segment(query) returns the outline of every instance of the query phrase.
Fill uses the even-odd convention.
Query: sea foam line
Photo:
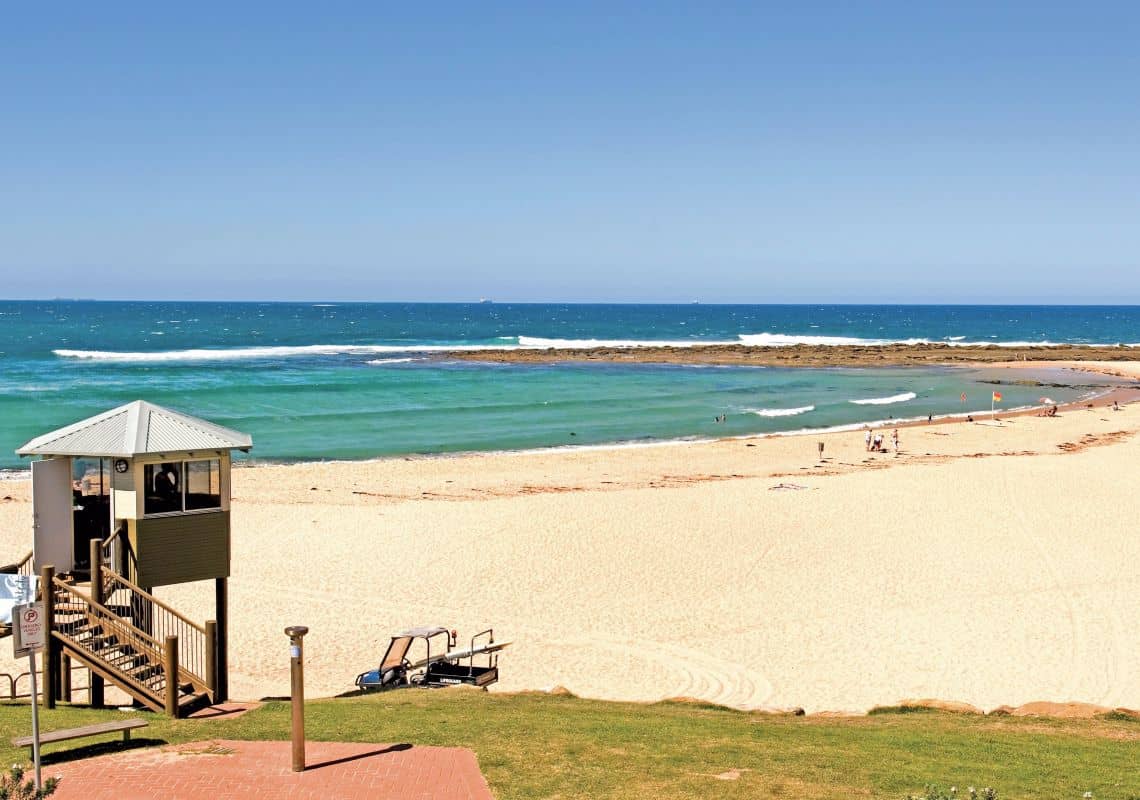
[[[689,348],[708,346],[788,347],[797,345],[818,346],[868,346],[942,344],[953,347],[979,347],[1022,348],[1063,345],[1053,341],[963,341],[961,337],[950,337],[951,341],[916,338],[902,339],[880,339],[771,333],[739,334],[735,340],[686,339],[682,340],[619,339],[570,339],[518,336],[516,344],[510,342],[516,337],[497,337],[503,344],[460,344],[360,345],[320,344],[293,346],[263,346],[228,348],[199,348],[149,352],[54,349],[53,354],[61,358],[96,361],[145,362],[207,361],[318,356],[419,353],[474,352],[493,350],[630,349],[658,347]],[[1081,343],[1071,343],[1071,346],[1108,347],[1117,345]],[[1140,342],[1122,345],[1131,348],[1140,347]]]
[[[815,410],[815,405],[811,405],[802,407],[782,409],[780,408],[768,408],[751,410],[751,413],[765,417],[780,417],[797,415],[809,412]]]
[[[519,335],[518,340],[519,348],[540,349],[587,349],[608,348],[627,349],[653,347],[687,348],[704,346],[731,345],[741,344],[738,340],[702,340],[698,339],[674,340],[588,339],[569,339],[534,337]]]
[[[887,397],[849,400],[848,402],[859,405],[881,405],[899,403],[915,399],[918,396],[913,392],[907,392]]]
[[[398,353],[473,351],[503,349],[492,345],[426,345],[335,345],[271,346],[225,349],[192,349],[172,351],[132,352],[57,349],[52,351],[58,357],[84,360],[130,362],[231,360],[292,357],[299,356],[364,355]]]

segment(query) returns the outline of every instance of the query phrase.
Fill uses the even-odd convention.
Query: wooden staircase
[[[180,718],[211,703],[214,692],[214,642],[207,639],[215,633],[212,628],[197,626],[118,574],[103,569],[92,576],[97,581],[88,587],[73,585],[53,575],[45,575],[43,596],[46,616],[52,620],[52,659],[65,654],[154,711]],[[168,633],[174,627],[191,635]],[[188,664],[180,663],[180,655],[189,656]],[[98,602],[106,595],[107,602]],[[191,651],[182,651],[189,644]]]

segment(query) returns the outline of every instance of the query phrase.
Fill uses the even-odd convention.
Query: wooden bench
[[[135,718],[101,723],[69,729],[63,729],[40,733],[40,743],[43,744],[81,738],[122,731],[124,742],[130,742],[130,730],[145,727],[150,723],[144,720]],[[13,745],[19,747],[33,747],[33,736],[24,736],[11,739]]]

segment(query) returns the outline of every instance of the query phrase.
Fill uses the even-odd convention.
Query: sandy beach
[[[257,467],[234,472],[231,685],[235,700],[284,695],[289,689],[286,625],[306,624],[306,683],[310,698],[350,691],[356,673],[375,667],[392,631],[433,623],[459,629],[461,640],[486,626],[516,643],[502,655],[500,692],[561,686],[590,697],[629,700],[689,696],[740,707],[860,711],[907,697],[935,697],[989,707],[1045,699],[1140,707],[1140,539],[1135,533],[1140,501],[1140,405],[1105,406],[1065,409],[1055,419],[1029,415],[900,429],[901,453],[867,453],[861,432],[726,440],[704,443]],[[0,483],[0,545],[9,561],[31,548],[30,483]],[[196,584],[159,589],[159,595],[198,620],[212,616],[212,587]],[[1140,361],[1079,365],[1140,379]],[[6,644],[0,650],[0,672],[21,672]]]

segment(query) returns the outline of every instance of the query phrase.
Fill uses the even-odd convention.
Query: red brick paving
[[[347,800],[395,797],[410,800],[492,800],[492,795],[479,769],[474,753],[468,749],[379,744],[307,742],[306,747],[306,772],[292,773],[291,744],[287,741],[264,742],[213,740],[158,748],[131,750],[84,760],[44,766],[43,775],[63,777],[52,800],[193,800],[199,798],[218,800],[255,797],[259,800]]]

